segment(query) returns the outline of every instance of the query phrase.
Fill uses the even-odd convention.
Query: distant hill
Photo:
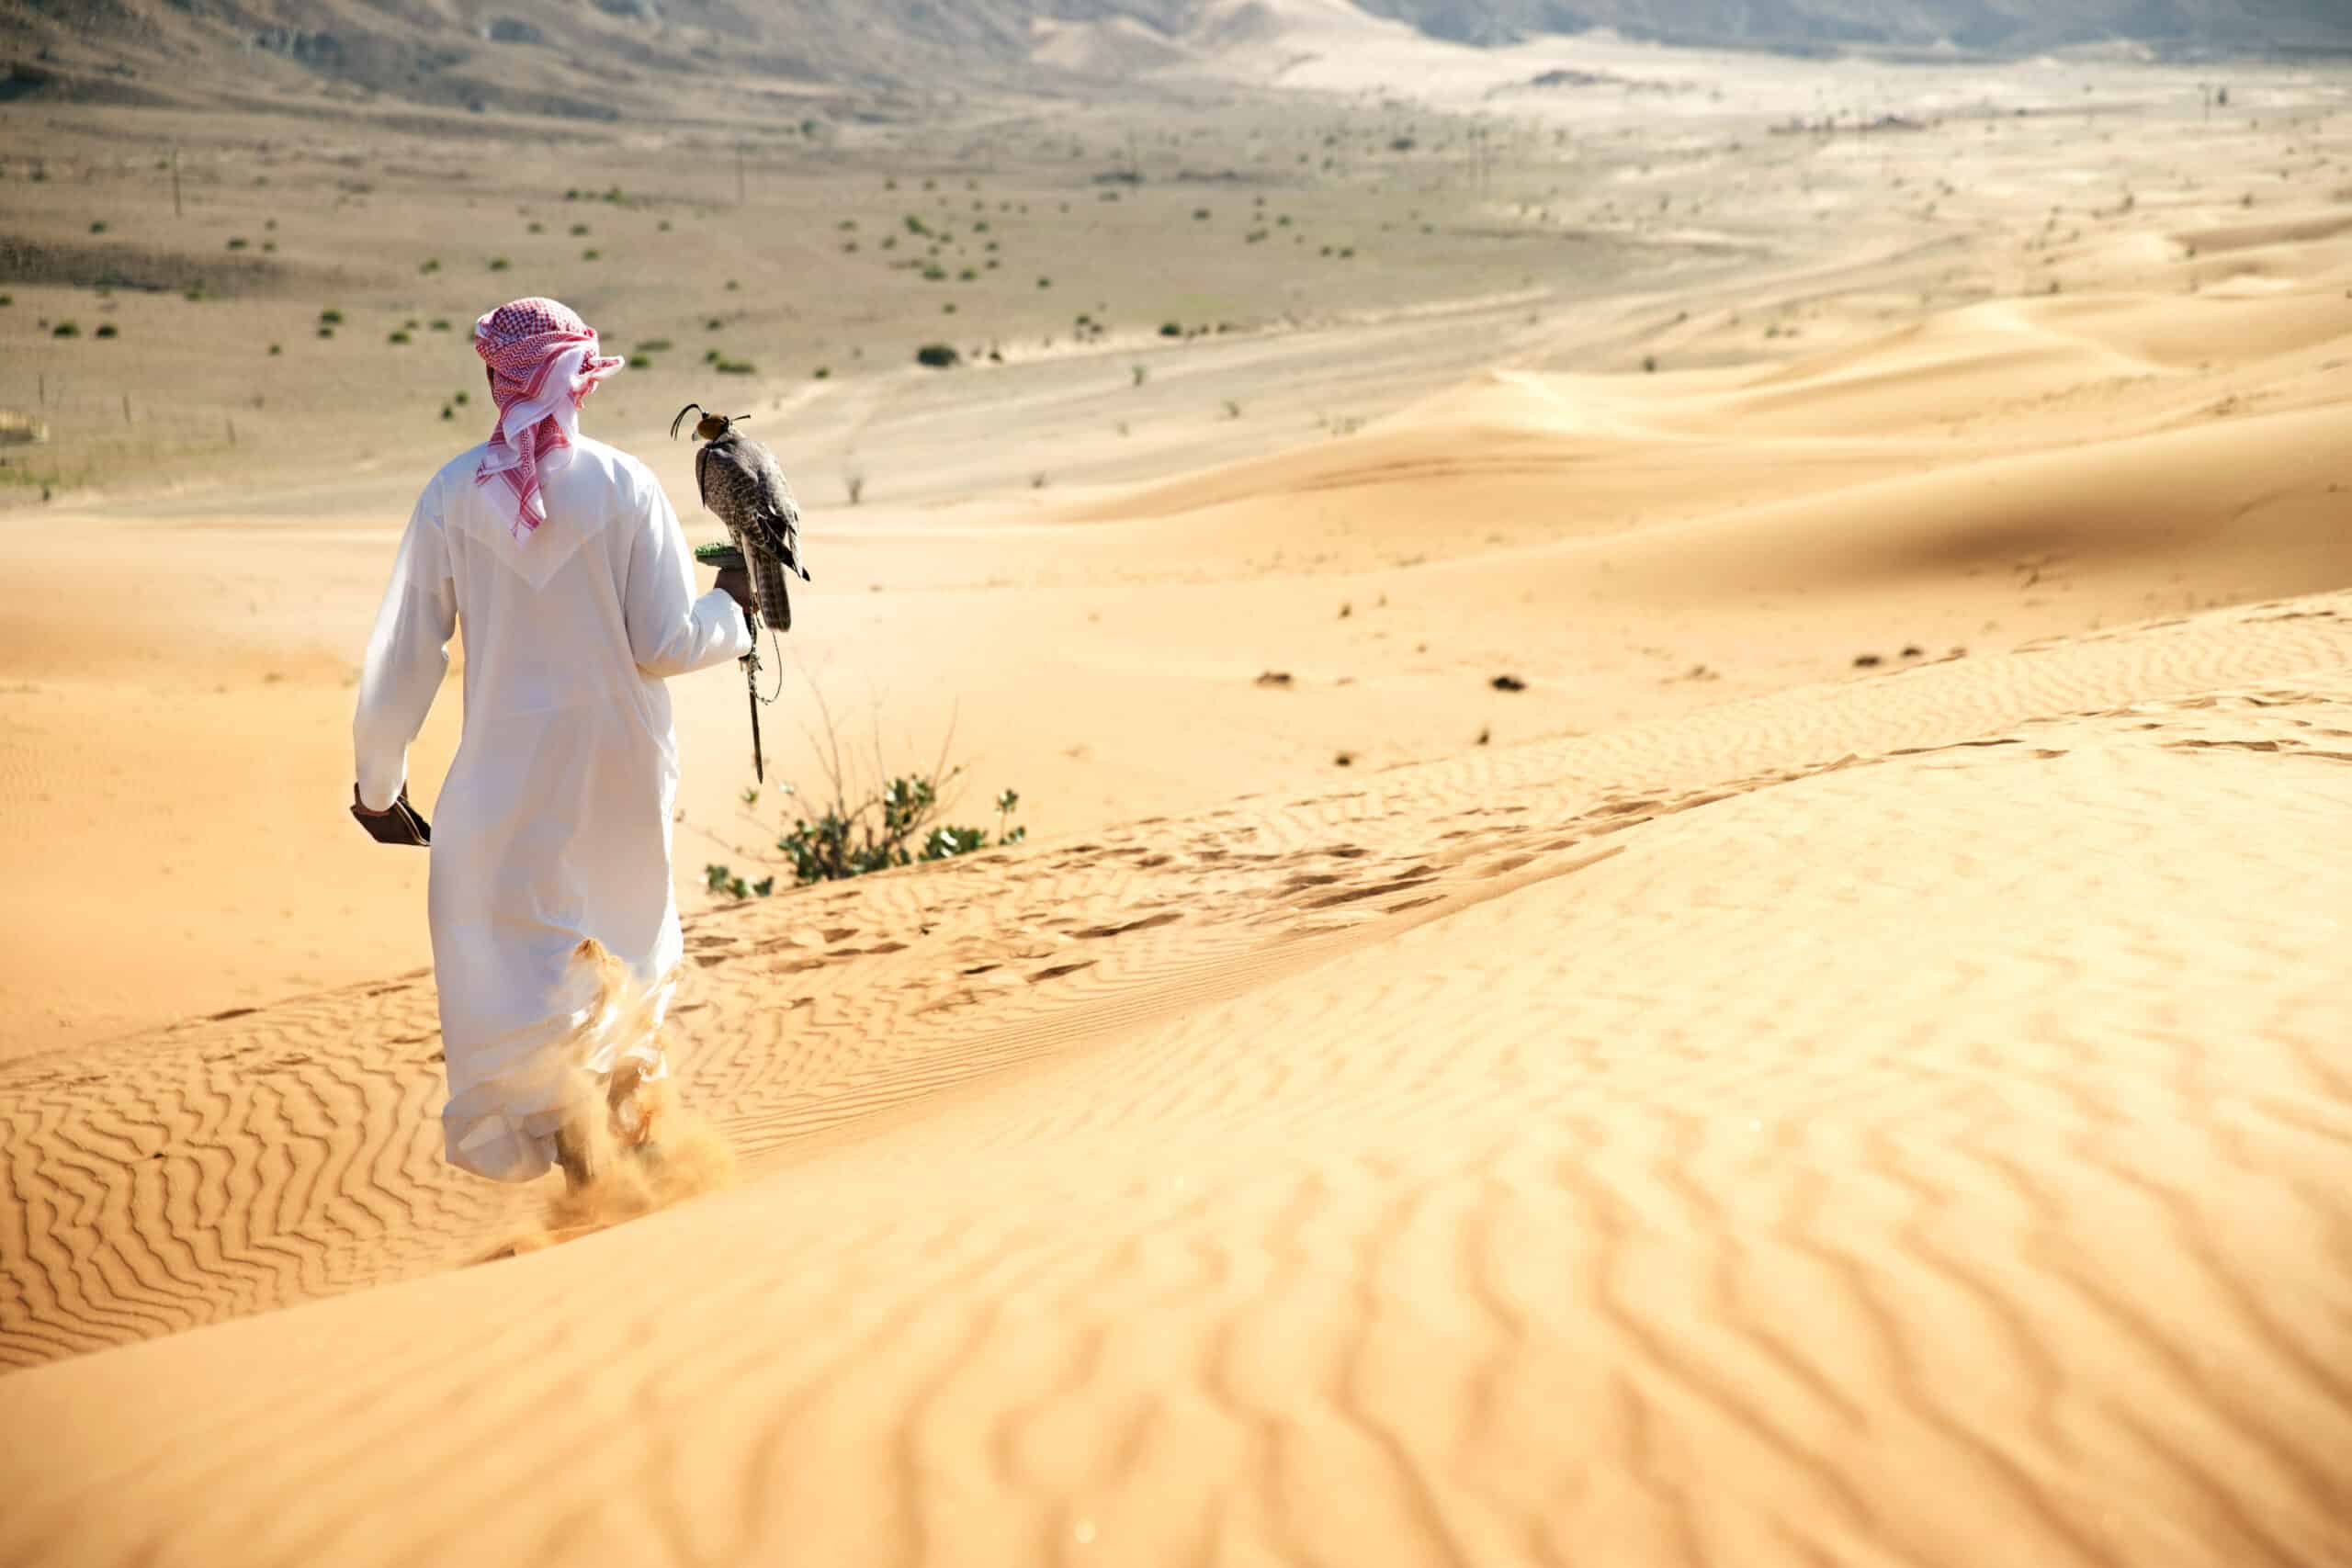
[[[1790,49],[1940,46],[2007,52],[2124,38],[2171,49],[2352,50],[2352,0],[28,0],[0,5],[0,105],[28,98],[176,102],[379,96],[424,106],[604,118],[782,118],[848,109],[848,101],[1071,85],[1076,78],[1130,79],[1169,64],[1209,65],[1294,39],[1332,51],[1376,17],[1476,45],[1600,27],[1669,42]]]
[[[2352,5],[2346,0],[1361,0],[1363,8],[1453,40],[1489,45],[1539,33],[1571,33],[1595,27],[1611,27],[1629,36],[1684,43],[1768,47],[1955,45],[1962,49],[2007,52],[2118,39],[2177,48],[2278,50],[2352,48]]]

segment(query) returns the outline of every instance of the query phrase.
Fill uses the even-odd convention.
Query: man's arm
[[[721,590],[695,596],[693,558],[679,521],[660,484],[642,475],[640,504],[626,588],[626,615],[633,658],[642,673],[658,679],[678,676],[741,658],[752,650],[753,639],[738,600]]]
[[[407,751],[425,719],[448,665],[447,645],[456,629],[457,604],[442,528],[428,490],[409,522],[370,639],[361,678],[354,726],[357,797],[363,809],[379,813],[390,809],[405,784]]]

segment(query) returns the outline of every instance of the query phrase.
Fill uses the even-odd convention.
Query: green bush
[[[960,352],[952,345],[933,343],[923,345],[918,350],[916,358],[919,365],[936,369],[954,368],[961,363]]]
[[[98,325],[95,330],[94,336],[98,339],[111,339],[119,336],[119,329],[115,323],[108,322]]]
[[[796,886],[810,886],[919,863],[933,863],[1024,841],[1027,829],[1011,825],[1020,803],[1016,791],[1005,790],[994,802],[999,820],[993,829],[940,823],[941,791],[961,770],[951,770],[936,778],[919,773],[892,778],[863,803],[851,807],[837,788],[836,798],[812,819],[798,816],[777,841],[777,848],[791,863]],[[750,882],[724,864],[711,863],[705,868],[709,890],[741,898],[769,896],[774,891],[775,876]]]
[[[63,321],[57,323],[52,330],[52,336],[56,338],[72,338],[80,335],[78,324],[71,321]]]

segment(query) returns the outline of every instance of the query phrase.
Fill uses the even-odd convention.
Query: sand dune
[[[811,504],[812,584],[786,661],[877,748],[924,761],[952,728],[976,795],[1019,787],[1036,835],[1015,850],[731,904],[696,887],[707,859],[755,868],[813,751],[800,685],[771,720],[768,792],[747,803],[739,682],[678,682],[688,966],[670,1033],[684,1095],[733,1151],[734,1181],[638,1219],[458,1177],[438,1158],[439,1043],[421,916],[424,861],[368,845],[345,817],[350,666],[407,493],[405,434],[333,479],[302,456],[343,406],[321,338],[245,475],[0,517],[0,1564],[509,1562],[1849,1564],[2330,1568],[2352,1562],[2352,1071],[2342,867],[2352,855],[2352,254],[2331,84],[2260,76],[2244,130],[2199,118],[2188,75],[2051,61],[1994,88],[1973,71],[1710,60],[1605,39],[1488,52],[1433,45],[1319,0],[1211,7],[1251,74],[1359,89],[1403,60],[1433,99],[1470,105],[1572,57],[1668,89],[1561,87],[1492,192],[1441,118],[1355,123],[1352,172],[1315,166],[1331,130],[1218,115],[1148,139],[1035,107],[1034,191],[989,194],[1008,243],[1125,234],[1133,265],[1185,276],[1179,325],[1224,314],[1211,274],[1294,291],[1247,331],[1070,341],[1065,314],[1112,291],[1060,253],[1001,366],[741,385],[801,478],[877,477],[863,506]],[[1266,188],[1294,241],[1399,247],[1355,293],[1270,262],[1283,240],[1208,242],[1249,187],[1213,170],[1272,152],[1306,171]],[[1905,136],[1764,136],[1764,118],[1905,92],[1952,119]],[[779,191],[765,222],[831,246],[857,171]],[[1166,64],[1153,39],[1110,23],[1035,36],[1065,65]],[[878,335],[911,321],[890,271],[827,306]],[[684,469],[626,378],[600,428]],[[425,807],[458,732],[452,691],[413,759]],[[1098,188],[1080,130],[1154,173]],[[914,174],[856,231],[911,233]],[[350,226],[288,206],[290,253]],[[956,173],[1015,145],[975,122]],[[86,200],[129,186],[90,161]]]
[[[1733,705],[1685,720],[1384,774],[1356,789],[1141,826],[1084,844],[817,893],[695,923],[688,1081],[747,1156],[742,1188],[544,1255],[449,1271],[526,1212],[483,1203],[429,1159],[430,1016],[411,980],[5,1073],[18,1308],[0,1339],[18,1364],[231,1317],[246,1319],[0,1382],[8,1446],[0,1556],[107,1562],[165,1543],[181,1561],[414,1560],[462,1550],[534,1561],[582,1551],[729,1559],[786,1548],[834,1560],[1031,1561],[1054,1554],[1544,1562],[1600,1539],[1617,1561],[2323,1562],[2346,1552],[2345,1292],[2334,1242],[2345,1213],[2340,897],[2312,869],[2352,851],[2352,601],[2288,601]]]

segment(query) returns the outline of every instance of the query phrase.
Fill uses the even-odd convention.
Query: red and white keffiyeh
[[[556,300],[535,297],[514,300],[479,318],[475,329],[474,348],[489,367],[492,395],[500,412],[475,482],[491,485],[519,541],[547,519],[539,490],[538,468],[544,454],[571,446],[581,405],[600,382],[622,367],[623,358],[600,355],[597,333],[575,312]]]

